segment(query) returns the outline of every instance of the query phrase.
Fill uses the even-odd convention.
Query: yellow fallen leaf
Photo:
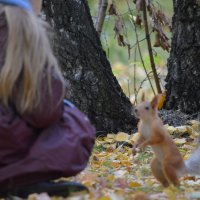
[[[191,125],[194,131],[199,131],[200,129],[200,122],[196,120],[191,120],[187,122],[189,123],[187,124]]]
[[[111,198],[107,196],[103,196],[103,197],[98,198],[98,200],[111,200]]]
[[[107,180],[111,182],[112,181],[113,181],[115,177],[113,176],[115,175],[108,175],[106,178]]]
[[[155,178],[151,179],[150,178],[145,180],[145,184],[152,186],[156,183],[158,183],[156,179]]]
[[[192,127],[188,126],[186,126],[187,133],[190,135],[193,135],[194,129]]]
[[[98,146],[106,143],[108,143],[103,140],[96,139],[96,145]]]
[[[171,134],[177,134],[181,136],[182,135],[186,133],[189,133],[187,134],[191,135],[193,130],[192,129],[190,126],[179,126],[177,127],[170,126],[166,127],[168,132]]]
[[[107,138],[112,139],[114,139],[116,135],[114,134],[109,133],[108,135],[107,133]]]
[[[108,143],[110,143],[114,142],[114,138],[105,138],[105,140],[104,141]]]
[[[122,160],[120,161],[123,167],[124,166],[131,166],[132,164],[132,162],[127,160]]]
[[[175,139],[174,140],[175,144],[179,145],[187,143],[186,142],[186,138],[177,138]]]
[[[116,155],[116,159],[123,160],[127,160],[128,158],[126,154],[125,153],[117,152]]]
[[[101,166],[103,161],[102,158],[97,157],[99,156],[94,155],[92,158],[90,163],[91,167],[96,168],[102,167]]]
[[[102,163],[92,163],[91,166],[91,168],[98,169],[102,167]]]
[[[192,127],[195,131],[199,131],[200,129],[200,122],[193,124]]]
[[[129,140],[130,135],[127,135],[129,134],[122,132],[120,132],[116,134],[115,139],[117,142],[121,142],[125,141],[128,142]]]
[[[121,166],[121,165],[120,161],[116,161],[118,160],[112,162],[112,166],[113,168],[117,168]]]
[[[89,187],[95,184],[98,176],[97,174],[90,172],[89,172],[85,174],[81,177],[81,182],[88,187]]]
[[[183,157],[184,160],[186,160],[192,155],[190,154],[185,154]]]
[[[106,152],[102,152],[95,155],[98,157],[104,157],[108,156],[108,153]]]
[[[199,138],[199,132],[195,131],[193,131],[191,136],[190,136],[192,139]]]
[[[129,185],[131,187],[140,187],[142,185],[140,183],[136,182],[130,182]]]
[[[180,134],[178,135],[184,135],[182,134],[188,133],[188,129],[187,126],[180,126],[176,127],[176,133]]]
[[[181,192],[181,190],[180,190],[176,187],[172,185],[171,185],[167,188],[166,188],[163,190],[166,195],[167,195],[168,199],[172,200],[176,200],[181,198],[178,198],[178,196]]]
[[[170,134],[173,134],[175,131],[176,130],[175,127],[171,126],[169,126],[168,125],[167,130]]]
[[[166,92],[163,93],[159,95],[159,99],[158,108],[159,110],[162,109],[163,106],[166,99]]]

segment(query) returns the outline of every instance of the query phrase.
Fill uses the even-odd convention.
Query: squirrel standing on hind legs
[[[138,131],[140,135],[139,138],[134,147],[133,150],[134,151],[136,147],[143,148],[149,145],[152,147],[154,153],[154,157],[151,162],[151,169],[153,174],[158,181],[161,182],[164,187],[168,187],[171,183],[176,186],[179,186],[180,182],[179,181],[179,177],[187,174],[196,175],[200,175],[200,146],[197,149],[188,160],[184,161],[177,147],[171,138],[164,126],[162,121],[158,115],[157,111],[157,107],[159,102],[159,95],[155,96],[151,102],[145,101],[145,96],[143,92],[142,98],[142,102],[136,106],[135,111],[136,116],[140,119],[138,126]]]

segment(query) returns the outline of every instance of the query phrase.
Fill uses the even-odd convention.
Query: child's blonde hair
[[[3,66],[0,66],[0,101],[6,106],[8,106],[10,101],[14,102],[14,104],[18,112],[23,113],[31,112],[35,108],[38,106],[41,99],[42,92],[42,88],[46,88],[42,84],[42,78],[44,82],[44,75],[46,78],[46,82],[48,94],[52,95],[51,90],[51,83],[52,71],[55,76],[63,81],[56,59],[52,52],[49,41],[47,37],[46,31],[44,27],[45,23],[40,20],[34,13],[28,12],[20,8],[13,6],[0,6],[0,13],[4,12],[5,14],[8,27],[8,37],[5,61]],[[13,92],[15,94],[13,97]],[[48,95],[47,100],[48,102]]]

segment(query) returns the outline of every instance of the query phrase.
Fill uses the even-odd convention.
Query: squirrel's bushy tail
[[[192,154],[189,158],[189,159],[185,161],[185,164],[187,172],[191,175],[200,175],[200,146],[198,146],[198,147]]]

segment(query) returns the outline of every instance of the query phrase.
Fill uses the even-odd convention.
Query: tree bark
[[[94,123],[98,131],[107,132],[111,131],[115,132],[120,130],[127,131],[131,131],[136,126],[136,121],[132,114],[132,106],[130,102],[123,92],[112,72],[111,67],[102,48],[98,35],[95,31],[89,10],[89,8],[85,0],[43,0],[43,9],[49,22],[52,26],[55,32],[54,42],[55,52],[57,57],[60,65],[61,65],[65,79],[69,82],[70,86],[67,92],[70,96],[70,100],[78,107],[89,116],[90,120]]]
[[[189,113],[196,113],[200,111],[200,0],[173,0],[174,6],[174,12],[172,28],[173,30],[172,47],[170,55],[168,62],[168,74],[166,79],[167,83],[166,87],[167,93],[166,103],[165,107],[168,109],[178,109],[184,112]]]

